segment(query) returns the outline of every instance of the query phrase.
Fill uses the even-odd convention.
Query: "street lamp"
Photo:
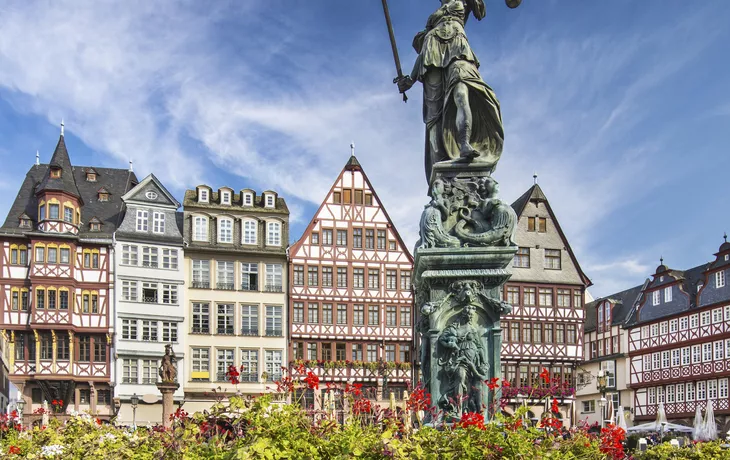
[[[136,429],[136,411],[139,401],[139,397],[138,397],[135,392],[131,398],[131,403],[133,411],[133,429],[137,430]]]
[[[599,401],[599,405],[601,408],[601,428],[605,427],[604,426],[604,421],[606,417],[603,410],[606,405],[606,391],[608,380],[610,376],[609,372],[599,368],[597,379],[597,388],[601,395],[601,399]]]
[[[601,416],[601,429],[605,428],[604,427],[605,420],[604,413],[604,409],[606,405],[607,401],[605,397],[602,396],[599,400],[599,404]]]
[[[23,422],[23,415],[24,407],[26,403],[24,399],[21,395],[21,399],[18,400],[16,404],[18,412],[18,416],[20,421],[21,428],[22,428]]]

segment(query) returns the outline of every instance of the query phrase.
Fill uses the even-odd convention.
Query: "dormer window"
[[[92,232],[97,232],[101,231],[101,222],[98,218],[94,217],[90,220],[89,225],[91,233]]]
[[[231,203],[231,192],[227,191],[222,191],[221,194],[221,204],[228,205],[232,204]]]
[[[244,192],[242,201],[243,206],[253,206],[253,194],[249,192]]]
[[[32,228],[32,224],[30,219],[28,218],[21,218],[19,223],[19,227],[22,228]]]
[[[664,302],[671,302],[672,300],[672,288],[673,287],[669,286],[664,289]]]
[[[60,178],[61,176],[61,169],[59,168],[52,168],[50,172],[50,177],[53,178]]]
[[[266,194],[265,197],[265,207],[270,208],[274,208],[275,206],[275,199],[274,195],[270,194]]]
[[[655,306],[659,305],[661,300],[661,296],[660,298],[661,293],[659,290],[652,292],[652,305]]]
[[[97,174],[95,170],[91,169],[90,169],[86,171],[86,181],[91,182],[96,182],[97,180]]]
[[[716,288],[720,288],[725,286],[725,274],[724,270],[722,270],[715,273],[715,284]]]
[[[201,188],[200,187],[199,192],[198,201],[201,203],[208,203],[209,201],[209,194],[207,189]]]
[[[730,255],[726,254],[724,257],[725,262],[726,261],[730,260]]]
[[[98,201],[102,202],[106,202],[109,201],[109,194],[107,193],[99,193],[98,196]]]

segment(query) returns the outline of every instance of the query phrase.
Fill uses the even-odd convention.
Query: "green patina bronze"
[[[487,413],[498,406],[499,392],[490,391],[487,384],[492,378],[501,378],[501,336],[500,317],[511,311],[511,306],[501,300],[501,288],[511,275],[508,266],[517,250],[513,239],[517,217],[511,206],[499,200],[499,186],[492,176],[502,152],[504,137],[499,103],[492,89],[483,81],[478,69],[479,62],[470,47],[464,29],[467,20],[471,15],[480,20],[485,16],[484,0],[442,0],[441,5],[428,19],[425,29],[417,34],[412,44],[419,54],[410,76],[396,78],[399,90],[404,93],[417,82],[422,82],[424,94],[423,109],[426,132],[425,162],[430,200],[423,211],[420,223],[420,238],[415,249],[415,299],[419,320],[421,377],[439,414],[433,423],[452,422],[468,412]],[[520,0],[506,0],[507,6],[518,7]],[[398,70],[397,50],[393,50]]]

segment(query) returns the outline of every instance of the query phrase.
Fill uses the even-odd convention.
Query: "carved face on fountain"
[[[465,324],[471,324],[476,317],[476,309],[473,305],[469,304],[467,305],[466,305],[463,311],[464,318],[465,322]],[[471,300],[471,296],[469,299]]]

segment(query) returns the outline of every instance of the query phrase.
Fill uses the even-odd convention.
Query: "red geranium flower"
[[[510,382],[508,380],[504,380],[503,378],[502,382],[502,386],[503,388],[507,388],[511,386]]]
[[[472,426],[482,430],[486,429],[484,422],[484,417],[482,414],[474,412],[470,412],[468,413],[462,414],[461,420],[456,425],[462,428],[466,428]]]
[[[227,379],[233,384],[236,385],[240,383],[239,376],[240,374],[237,369],[235,365],[230,365],[226,374]]]
[[[554,398],[552,402],[551,409],[552,412],[556,414],[559,413],[559,408],[557,399]]]
[[[319,389],[319,379],[317,375],[310,371],[308,371],[306,377],[304,381],[307,385],[308,389],[312,389],[316,390]]]
[[[545,368],[543,368],[541,374],[540,372],[539,377],[543,379],[546,384],[550,382],[550,376],[549,371]]]
[[[19,455],[21,454],[21,450],[19,447],[12,445],[8,447],[8,454],[14,454]]]

